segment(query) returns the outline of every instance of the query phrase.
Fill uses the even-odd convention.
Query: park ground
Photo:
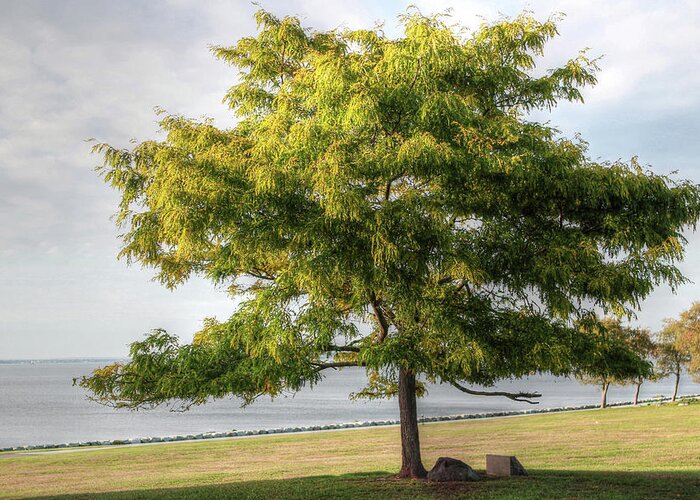
[[[318,498],[498,498],[521,499],[563,498],[577,499],[700,498],[700,401],[682,405],[670,404],[452,422],[420,425],[425,467],[431,467],[439,456],[457,457],[483,473],[486,453],[516,455],[530,473],[530,478],[487,479],[477,483],[435,484],[424,481],[396,480],[391,476],[399,469],[400,451],[398,427],[382,427],[313,433],[90,449],[73,452],[37,455],[22,453],[0,459],[0,497],[76,496],[86,498],[235,498],[239,499]]]

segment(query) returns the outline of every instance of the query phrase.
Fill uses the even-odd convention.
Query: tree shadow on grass
[[[51,498],[145,499],[173,498],[194,499],[263,499],[267,500],[286,499],[382,499],[476,498],[525,500],[556,499],[685,499],[700,498],[700,472],[632,471],[623,472],[544,470],[530,470],[530,477],[497,479],[489,478],[475,483],[434,483],[423,481],[397,480],[389,472],[360,473],[335,476],[328,475],[298,478],[245,481],[186,487],[181,486],[153,489],[136,489],[116,492],[46,497]]]

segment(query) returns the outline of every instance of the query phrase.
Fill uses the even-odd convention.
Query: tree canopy
[[[654,376],[650,359],[657,348],[651,338],[649,330],[623,325],[619,317],[608,317],[602,319],[594,328],[605,340],[608,350],[598,353],[592,353],[591,362],[577,374],[577,378],[581,383],[597,385],[602,388],[601,407],[605,408],[607,404],[607,392],[610,385],[615,384],[626,385],[632,383],[637,384],[637,392],[634,397],[637,405],[639,387],[643,382],[645,378]]]
[[[579,378],[582,382],[601,385],[608,384],[625,384],[636,382],[639,378],[652,374],[650,358],[656,347],[651,338],[649,330],[642,328],[637,328],[623,325],[621,319],[614,317],[602,318],[595,328],[601,336],[605,337],[605,343],[611,346],[610,352],[606,352],[595,360],[598,364],[595,368],[590,367],[587,372],[581,372]],[[625,371],[632,374],[631,377],[625,374],[621,376],[619,374]],[[621,368],[626,365],[626,369]]]
[[[294,391],[318,382],[327,368],[364,366],[371,375],[365,395],[397,395],[401,371],[415,382],[415,374],[469,391],[465,384],[491,384],[500,379],[542,372],[565,374],[597,370],[598,357],[612,360],[630,353],[601,333],[593,313],[630,314],[657,284],[677,286],[685,280],[674,264],[682,256],[683,228],[698,219],[698,186],[646,171],[635,161],[595,162],[588,157],[585,141],[563,137],[555,127],[528,119],[530,111],[551,108],[561,101],[582,101],[581,87],[595,83],[596,64],[582,52],[557,68],[538,74],[535,65],[548,40],[557,35],[557,18],[539,21],[528,14],[484,25],[470,34],[438,17],[410,11],[399,17],[405,31],[401,38],[388,38],[381,29],[316,31],[303,27],[295,16],[281,19],[261,9],[256,15],[260,32],[229,47],[212,47],[213,54],[239,71],[237,80],[224,99],[238,118],[237,126],[223,131],[212,123],[164,113],[159,123],[165,139],[142,142],[127,150],[100,143],[94,149],[105,158],[100,173],[121,196],[117,221],[123,229],[121,257],[154,268],[161,283],[173,288],[197,273],[227,287],[244,300],[227,321],[208,320],[191,344],[179,345],[176,338],[160,330],[131,346],[131,361],[103,368],[81,382],[102,401],[133,408],[175,400],[199,405],[209,397],[238,396],[248,403],[260,395]],[[631,375],[629,365],[610,364],[611,376]]]
[[[700,382],[700,302],[697,301],[692,304],[690,308],[681,313],[679,320],[681,327],[676,339],[676,347],[680,352],[684,354],[688,371],[696,382]]]
[[[655,355],[659,372],[663,376],[674,375],[676,380],[672,400],[676,400],[680,377],[686,368],[696,381],[700,381],[700,302],[694,302],[689,309],[682,312],[677,320],[669,318],[664,321],[664,328],[657,334],[658,340]]]

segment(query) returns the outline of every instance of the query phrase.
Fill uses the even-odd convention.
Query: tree
[[[679,351],[685,355],[687,360],[686,367],[688,372],[693,378],[694,382],[700,382],[700,302],[695,301],[690,308],[682,313],[680,319],[683,325],[682,331],[679,335],[677,341],[677,347]]]
[[[645,375],[638,374],[621,382],[625,385],[632,383],[635,384],[635,391],[633,403],[636,407],[639,401],[639,397],[641,386],[645,380],[655,380],[659,377],[653,370],[653,366],[650,361],[653,357],[656,349],[656,345],[651,337],[651,333],[648,329],[640,328],[629,328],[626,329],[626,339],[628,346],[650,365],[651,370]]]
[[[653,347],[648,330],[623,326],[620,318],[603,318],[597,329],[597,334],[604,338],[604,342],[613,346],[614,350],[625,353],[622,357],[613,353],[605,353],[592,358],[593,365],[589,364],[584,372],[577,375],[578,380],[586,384],[598,385],[601,389],[601,408],[607,408],[607,395],[610,384],[627,384],[631,382],[636,384],[634,404],[637,405],[640,387],[645,378],[652,375],[651,364],[648,360]],[[618,374],[622,373],[633,373],[632,377]],[[628,367],[624,370],[620,370],[624,366]]]
[[[682,313],[678,320],[668,319],[664,320],[664,328],[658,334],[658,341],[656,351],[657,366],[662,376],[674,375],[675,379],[672,401],[676,401],[680,379],[683,369],[687,367],[692,374],[698,374],[698,359],[697,354],[698,338],[700,331],[700,302],[694,302],[690,308]]]
[[[131,409],[176,401],[186,406],[233,394],[245,402],[316,384],[326,370],[360,365],[370,374],[365,396],[398,396],[402,447],[401,477],[423,477],[415,399],[424,389],[417,378],[449,384],[468,394],[501,395],[523,402],[538,394],[474,391],[467,384],[491,385],[497,380],[542,372],[560,375],[595,369],[594,357],[610,359],[636,355],[597,334],[593,308],[620,314],[631,311],[660,282],[676,286],[685,280],[673,263],[682,256],[683,226],[697,222],[700,195],[695,185],[644,171],[636,161],[601,163],[588,159],[584,140],[563,138],[555,128],[526,119],[529,111],[552,108],[559,100],[581,101],[581,87],[595,82],[596,65],[583,53],[544,75],[535,75],[535,60],[557,31],[555,18],[540,22],[528,15],[483,25],[469,37],[439,16],[427,17],[412,11],[400,17],[405,35],[391,40],[380,29],[316,32],[303,28],[295,17],[278,18],[262,10],[257,13],[259,35],[240,39],[234,47],[213,47],[213,54],[239,70],[239,80],[224,97],[240,121],[232,129],[220,130],[210,121],[197,121],[174,115],[161,116],[162,141],[145,141],[125,150],[99,143],[94,149],[105,158],[100,170],[106,182],[122,194],[116,221],[123,229],[121,257],[155,268],[162,284],[173,288],[197,273],[227,287],[244,300],[227,321],[208,320],[191,344],[179,345],[176,338],[160,330],[131,346],[131,361],[104,367],[80,382],[101,402]],[[615,376],[629,375],[629,363],[609,366]]]

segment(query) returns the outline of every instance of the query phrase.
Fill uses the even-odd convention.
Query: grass
[[[700,403],[685,406],[669,405],[599,410],[421,425],[423,460],[429,468],[440,455],[462,459],[478,470],[484,470],[486,453],[516,455],[530,473],[530,477],[493,480],[461,484],[434,484],[423,481],[396,481],[391,475],[399,469],[400,448],[398,427],[391,427],[290,435],[84,450],[72,453],[40,455],[21,454],[0,460],[0,497],[79,496],[86,498],[431,498],[510,498],[514,499],[567,498],[700,498]]]

